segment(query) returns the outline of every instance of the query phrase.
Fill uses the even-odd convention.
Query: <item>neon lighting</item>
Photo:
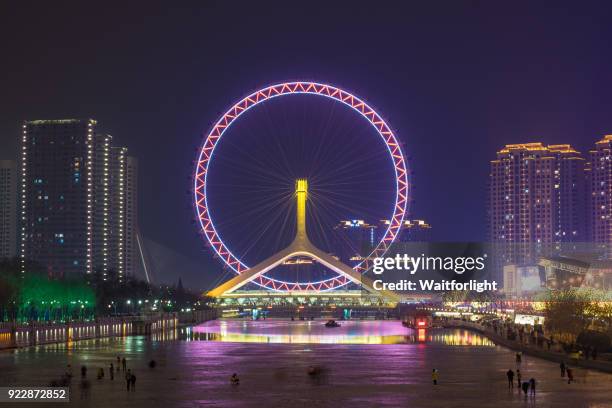
[[[370,258],[383,256],[397,237],[407,209],[409,187],[406,164],[400,145],[391,129],[378,113],[363,101],[354,95],[337,87],[313,82],[298,81],[276,84],[257,91],[245,97],[231,107],[214,125],[202,144],[197,162],[194,177],[194,200],[199,223],[207,241],[222,261],[238,275],[250,268],[236,257],[223,241],[216,230],[208,208],[207,198],[207,173],[214,154],[215,147],[231,124],[245,112],[255,106],[273,98],[295,94],[304,94],[317,95],[338,101],[359,113],[374,128],[385,144],[393,164],[396,182],[396,194],[393,213],[384,235],[368,257],[352,269],[362,274],[370,268]],[[277,291],[288,291],[307,290],[322,291],[336,289],[347,284],[350,279],[341,275],[317,282],[286,282],[261,275],[253,282],[265,288]]]
[[[347,265],[315,247],[308,238],[306,227],[306,215],[307,183],[306,179],[297,179],[295,196],[297,201],[296,212],[297,231],[294,239],[289,246],[276,253],[249,269],[211,290],[207,295],[215,298],[228,295],[245,285],[256,280],[277,266],[296,256],[304,256],[317,261],[338,274],[368,290],[375,292],[372,281]],[[381,291],[388,299],[399,300],[395,293]],[[309,286],[309,290],[320,290],[315,288],[311,289]]]

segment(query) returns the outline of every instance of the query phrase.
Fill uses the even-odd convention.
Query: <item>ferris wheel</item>
[[[388,220],[368,254],[351,267],[356,274],[362,274],[371,268],[371,259],[383,256],[397,237],[405,216],[409,199],[409,188],[407,166],[401,146],[392,130],[379,114],[361,99],[345,90],[329,85],[312,82],[287,82],[266,87],[250,94],[237,102],[218,119],[206,135],[199,151],[194,176],[194,203],[201,231],[209,245],[225,266],[236,274],[241,275],[255,267],[242,258],[232,250],[232,243],[224,239],[217,226],[218,219],[209,205],[211,197],[214,193],[211,189],[210,169],[218,158],[218,147],[222,142],[232,126],[239,122],[246,112],[271,100],[290,98],[300,95],[310,95],[337,102],[360,115],[362,126],[372,128],[384,147],[386,159],[392,170],[387,181],[393,188],[392,194],[388,196],[390,212],[384,217]],[[355,275],[344,273],[339,269],[333,269],[341,273],[321,279],[288,280],[266,275],[265,272],[258,271],[251,282],[265,289],[276,291],[325,291],[340,288],[348,284]]]

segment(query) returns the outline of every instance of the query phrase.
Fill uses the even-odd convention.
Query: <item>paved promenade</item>
[[[504,347],[493,345],[476,333],[461,329],[447,330],[440,329],[418,336],[416,343],[393,344],[281,344],[197,341],[139,337],[101,339],[75,342],[70,349],[63,345],[50,345],[21,350],[0,352],[0,383],[7,385],[43,385],[63,374],[67,363],[73,365],[76,376],[73,385],[73,406],[110,407],[292,407],[480,407],[579,407],[602,408],[612,406],[612,374],[575,368],[576,383],[569,384],[560,377],[558,364],[526,355],[520,367],[525,379],[536,378],[538,385],[536,398],[526,398],[516,389],[508,389],[505,373],[510,368],[515,370],[514,352]],[[112,381],[107,376],[100,381],[95,378],[96,367],[108,367],[118,355],[125,356],[137,379],[136,391],[127,393],[122,373]],[[88,374],[91,389],[82,399],[78,369],[83,363],[89,367]],[[324,375],[313,379],[306,373],[311,365],[322,367]],[[431,371],[434,367],[439,370],[439,386],[431,385]],[[228,378],[235,372],[239,374],[240,386],[232,386]],[[159,364],[153,370],[147,366],[152,358]],[[360,337],[360,325],[356,324],[351,330]],[[399,323],[390,321],[384,324],[395,325]],[[258,322],[244,322],[248,326]]]

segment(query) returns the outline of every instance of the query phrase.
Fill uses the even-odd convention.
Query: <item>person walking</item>
[[[521,380],[521,373],[520,369],[518,369],[516,370],[517,382],[517,387],[520,389],[522,383]]]
[[[81,391],[80,395],[81,399],[88,399],[89,397],[90,384],[88,380],[84,377],[83,378],[80,384],[80,391]]]
[[[128,369],[125,375],[126,385],[128,393],[130,391],[131,383],[131,371],[132,370]]]
[[[565,377],[566,371],[566,366],[563,360],[560,364],[561,377]]]
[[[567,371],[568,383],[569,385],[573,380],[573,370],[568,367],[566,370]]]
[[[522,389],[525,396],[525,398],[527,398],[527,394],[529,389],[530,383],[526,381],[522,383]]]
[[[110,380],[114,380],[114,366],[112,362],[110,363],[109,372],[110,376]]]
[[[87,368],[84,364],[81,368],[81,376],[82,378],[86,378],[87,374]]]
[[[433,385],[437,385],[438,377],[438,373],[437,369],[434,368],[432,371],[432,379]]]
[[[125,371],[126,371],[127,361],[126,363],[126,359],[127,358],[123,357],[121,362],[122,366],[122,370]]]
[[[514,384],[513,380],[514,378],[514,373],[510,368],[506,373],[508,381],[508,389],[513,388]]]
[[[133,373],[132,373],[130,377],[131,389],[133,392],[135,391],[136,377]]]
[[[70,364],[68,364],[66,369],[65,376],[68,380],[68,382],[70,382],[72,378],[73,374],[72,372],[72,368]]]
[[[536,380],[533,378],[532,377],[529,381],[530,387],[530,395],[534,396],[535,398],[536,390]]]

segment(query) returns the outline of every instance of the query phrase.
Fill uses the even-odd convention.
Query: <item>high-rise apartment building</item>
[[[142,269],[140,266],[140,252],[138,248],[138,239],[137,234],[139,233],[138,222],[138,161],[135,157],[127,156],[126,162],[125,202],[125,218],[124,222],[125,238],[125,276],[141,276],[138,272]],[[148,280],[148,276],[144,277]]]
[[[121,193],[123,180],[114,175],[119,166],[115,165],[111,135],[96,133],[96,120],[67,119],[26,121],[23,126],[22,143],[22,166],[20,204],[20,253],[24,270],[29,263],[36,263],[52,276],[99,273],[105,278],[112,270],[124,276],[125,268],[122,256],[114,245],[117,232],[126,233],[123,200]],[[121,149],[121,156],[125,162],[125,149]]]
[[[21,245],[20,252],[23,269],[29,262],[34,262],[46,270],[49,275],[58,276],[79,273],[91,273],[93,269],[93,194],[95,145],[94,141],[96,120],[36,120],[25,122],[23,126],[22,143],[22,165],[20,205],[21,209]]]
[[[127,155],[127,148],[123,147],[111,147],[110,185],[111,209],[109,222],[110,226],[109,246],[110,262],[120,281],[124,280],[126,276],[134,276],[138,266],[138,251],[136,239],[137,229],[137,160]]]
[[[491,167],[489,189],[489,227],[490,239],[496,246],[501,257],[502,264],[535,265],[539,256],[548,254],[558,243],[585,241],[584,214],[585,203],[584,176],[585,159],[569,145],[553,145],[545,146],[541,143],[527,143],[507,145],[497,153],[497,159],[491,161]]]
[[[612,258],[612,135],[607,135],[601,140],[595,143],[595,149],[589,152],[589,163],[587,167],[588,192],[587,196],[588,202],[587,212],[589,231],[589,241],[598,244],[602,244],[605,249],[606,258]]]
[[[92,268],[88,272],[99,272],[105,277],[113,266],[111,258],[112,256],[110,249],[111,217],[112,219],[111,206],[111,158],[110,154],[112,138],[110,135],[95,133],[93,139],[93,156],[91,177],[92,177],[91,189],[92,221],[91,225],[92,237],[92,255],[91,262]]]
[[[16,256],[16,244],[17,240],[16,227],[16,222],[17,218],[16,211],[16,202],[17,174],[16,163],[11,160],[0,160],[0,259],[12,258]]]

